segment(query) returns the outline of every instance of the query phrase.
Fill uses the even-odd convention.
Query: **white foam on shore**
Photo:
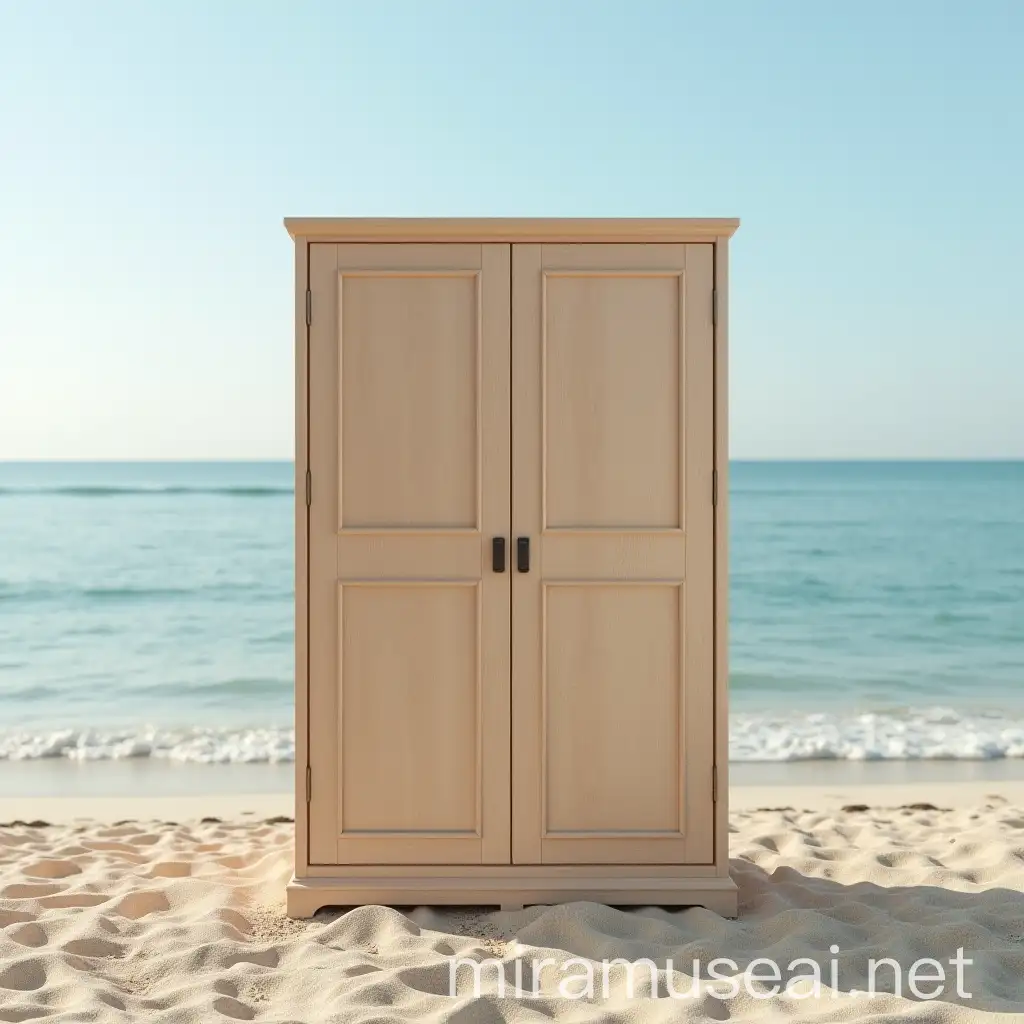
[[[733,761],[750,762],[780,762],[834,760],[858,761],[991,760],[1024,757],[1024,718],[1010,715],[970,714],[948,708],[932,708],[853,714],[732,714],[731,719],[730,752]]]
[[[50,732],[0,732],[0,760],[32,760],[62,758],[79,761],[96,761],[159,758],[175,761],[212,764],[237,763],[273,763],[294,761],[294,730],[289,728],[220,729],[198,728],[177,730],[141,727],[136,729],[114,730],[58,730]]]
[[[1024,758],[1024,717],[966,713],[944,707],[891,712],[790,714],[782,713],[732,713],[730,745],[731,759],[738,762],[982,760]],[[154,758],[203,764],[254,763],[277,763],[294,761],[294,729],[281,727],[171,729],[154,727],[116,730],[89,729],[79,730],[0,731],[0,760],[31,760],[64,758],[81,762]]]

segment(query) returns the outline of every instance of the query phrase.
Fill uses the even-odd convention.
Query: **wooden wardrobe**
[[[507,907],[585,899],[617,904],[698,904],[735,916],[738,896],[728,873],[726,664],[727,248],[737,220],[288,219],[295,246],[296,360],[296,874],[288,888],[288,913],[306,917],[325,904],[489,904]]]

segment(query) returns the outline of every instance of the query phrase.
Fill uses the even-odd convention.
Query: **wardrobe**
[[[701,905],[735,916],[737,891],[728,874],[727,585],[726,547],[728,243],[739,222],[733,219],[301,219],[284,221],[295,245],[296,435],[296,867],[286,895],[289,914],[305,918],[326,905],[474,904],[505,907],[586,899],[614,904]]]

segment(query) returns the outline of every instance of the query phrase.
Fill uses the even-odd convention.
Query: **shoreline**
[[[249,822],[293,816],[294,764],[203,765],[145,760],[83,763],[53,760],[0,763],[0,823],[37,820],[59,825],[79,821],[196,821],[206,817]],[[897,808],[916,803],[958,809],[1002,801],[1024,807],[1024,760],[975,762],[803,762],[772,764],[733,763],[730,767],[730,810],[737,813],[765,808],[828,811],[856,805],[878,808]]]

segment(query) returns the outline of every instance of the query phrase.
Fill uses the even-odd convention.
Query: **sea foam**
[[[30,760],[62,758],[84,762],[151,758],[194,763],[268,763],[294,761],[294,731],[288,728],[212,729],[197,728],[176,730],[143,727],[123,730],[77,729],[0,732],[0,760]]]
[[[869,760],[989,760],[1024,757],[1024,718],[985,714],[971,714],[948,708],[924,708],[910,710],[862,713],[760,714],[738,713],[731,714],[730,753],[733,761],[770,762],[832,760],[864,761]]]
[[[1024,758],[1024,718],[968,713],[944,707],[887,712],[786,714],[733,712],[731,716],[730,759],[740,762],[777,762],[831,760],[987,760]],[[294,730],[286,727],[173,729],[142,727],[130,729],[74,729],[0,732],[0,760],[31,760],[61,757],[82,762],[147,758],[196,763],[273,763],[294,761]]]

